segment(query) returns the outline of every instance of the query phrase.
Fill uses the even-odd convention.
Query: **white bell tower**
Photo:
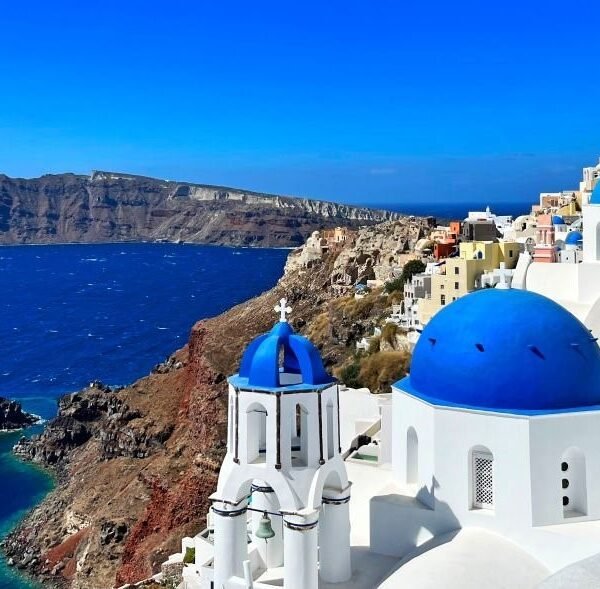
[[[275,309],[281,318],[271,331],[253,340],[244,353],[238,374],[229,378],[228,444],[226,456],[220,471],[217,490],[211,498],[214,524],[214,589],[244,586],[244,561],[250,560],[251,576],[256,580],[269,569],[282,568],[284,589],[318,589],[319,576],[328,583],[345,582],[351,578],[349,508],[350,486],[340,449],[338,386],[324,369],[319,352],[309,340],[295,333],[286,320],[291,310],[283,298]],[[259,531],[266,521],[265,514],[271,520],[273,536],[268,539]]]

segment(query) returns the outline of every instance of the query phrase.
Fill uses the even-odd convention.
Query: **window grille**
[[[491,453],[473,452],[473,506],[476,508],[493,509],[494,503],[493,476],[493,457]]]

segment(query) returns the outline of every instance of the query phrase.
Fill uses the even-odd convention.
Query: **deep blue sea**
[[[455,202],[451,201],[437,202],[403,202],[375,204],[366,205],[375,208],[381,208],[400,212],[417,216],[433,216],[440,220],[460,220],[465,219],[469,211],[484,211],[486,206],[490,206],[492,213],[499,215],[509,215],[516,216],[529,213],[534,200],[510,201],[487,201],[483,197],[482,200],[475,202]]]
[[[57,397],[67,392],[76,391],[95,379],[114,385],[129,383],[148,373],[152,366],[186,343],[191,326],[196,320],[215,315],[271,287],[281,275],[287,254],[286,250],[250,249],[164,244],[109,244],[103,245],[27,246],[0,247],[0,395],[20,400],[25,409],[48,419],[55,415]],[[38,468],[16,461],[9,452],[21,433],[0,433],[0,535],[5,534],[26,511],[42,498],[52,485],[50,477]],[[0,589],[29,589],[35,586],[20,578],[0,560]]]

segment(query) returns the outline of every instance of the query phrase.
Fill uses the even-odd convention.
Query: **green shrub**
[[[195,548],[193,547],[187,547],[186,550],[183,560],[184,565],[185,564],[194,564],[195,562]]]
[[[360,388],[363,386],[359,380],[360,366],[360,362],[358,359],[354,359],[351,363],[341,368],[339,372],[339,378],[343,384],[349,387],[354,388]]]
[[[395,279],[386,283],[384,288],[387,293],[393,293],[398,291],[402,291],[404,286],[404,281],[401,275],[401,277]]]

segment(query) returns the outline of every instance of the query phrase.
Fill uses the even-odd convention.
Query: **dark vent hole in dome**
[[[539,349],[538,347],[534,345],[530,345],[529,348],[535,355],[542,359],[546,359],[545,358],[543,354]]]
[[[483,344],[479,343],[476,343],[475,346],[479,352],[484,352],[484,348]]]

